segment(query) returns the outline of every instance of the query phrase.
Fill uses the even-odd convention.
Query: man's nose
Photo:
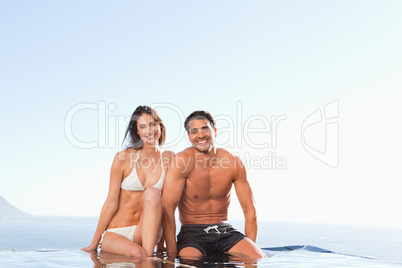
[[[196,135],[197,138],[201,138],[205,137],[205,133],[201,130],[200,129],[197,133],[197,137]]]

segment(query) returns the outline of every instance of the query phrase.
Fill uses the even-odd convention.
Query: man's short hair
[[[196,119],[200,119],[209,121],[209,122],[214,129],[215,127],[215,122],[210,113],[205,111],[199,110],[200,111],[195,111],[192,113],[185,119],[184,126],[187,132],[189,133],[189,125],[192,120]]]

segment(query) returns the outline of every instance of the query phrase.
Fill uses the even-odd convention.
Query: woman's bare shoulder
[[[138,153],[138,150],[132,148],[128,148],[126,149],[121,151],[115,154],[114,162],[116,162],[120,164],[122,164],[128,161],[134,160]]]

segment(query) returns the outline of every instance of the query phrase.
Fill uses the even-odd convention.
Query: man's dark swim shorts
[[[177,242],[178,251],[179,251],[186,247],[192,247],[197,249],[204,254],[217,251],[222,252],[227,252],[235,245],[244,238],[246,238],[244,235],[227,223],[221,223],[219,224],[191,224],[182,226],[180,231],[177,237],[178,241]]]

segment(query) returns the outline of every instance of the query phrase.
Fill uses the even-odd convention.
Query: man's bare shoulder
[[[228,162],[233,163],[238,163],[239,165],[239,160],[241,164],[241,162],[239,158],[228,151],[220,148],[216,150],[216,154],[218,158],[223,159],[224,159]]]
[[[163,150],[162,156],[165,158],[167,158],[171,160],[172,159],[175,157],[175,153],[174,152],[169,150],[165,150],[164,152]]]
[[[190,147],[176,154],[173,161],[172,162],[175,168],[181,170],[182,174],[186,174],[187,175],[194,169],[195,163],[195,152],[196,150],[191,147]]]
[[[234,155],[228,151],[220,148],[216,150],[216,154],[222,163],[227,163],[232,168],[237,171],[238,171],[244,168],[244,166],[242,162],[239,157]]]
[[[220,156],[225,157],[229,157],[233,159],[236,157],[233,154],[226,150],[221,148],[217,148],[216,151],[217,156],[220,157]]]
[[[187,159],[187,158],[191,158],[195,156],[196,151],[193,147],[189,147],[185,149],[177,154],[176,156]]]

